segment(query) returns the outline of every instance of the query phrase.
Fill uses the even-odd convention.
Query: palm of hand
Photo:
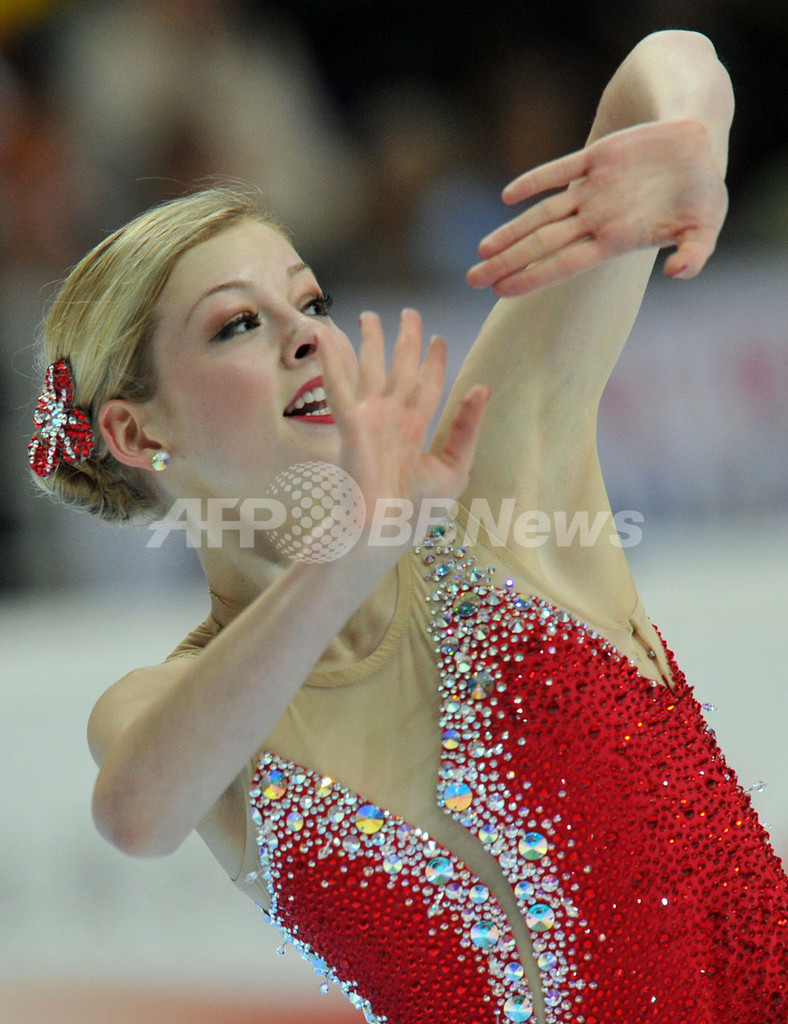
[[[446,345],[442,338],[432,338],[422,362],[422,327],[419,315],[411,309],[402,314],[399,334],[390,369],[386,372],[383,337],[379,318],[373,313],[361,317],[362,343],[358,371],[354,380],[350,379],[332,351],[323,351],[324,379],[334,415],[340,428],[342,446],[340,462],[362,490],[369,520],[378,500],[411,502],[414,506],[424,498],[455,499],[466,485],[489,391],[481,386],[471,389],[461,403],[444,446],[435,454],[425,451],[427,429],[440,401],[446,371]]]
[[[484,261],[469,272],[468,282],[476,287],[492,286],[497,295],[517,295],[575,276],[610,257],[640,249],[674,245],[678,248],[665,263],[667,275],[687,278],[696,276],[712,253],[727,210],[727,190],[713,156],[711,138],[701,122],[688,120],[640,125],[605,137],[583,150],[529,172],[508,185],[502,196],[507,203],[519,202],[547,190],[569,186],[562,192],[544,199],[488,236],[479,247]]]

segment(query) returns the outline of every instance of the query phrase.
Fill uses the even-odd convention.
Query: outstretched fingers
[[[571,191],[552,196],[530,207],[483,238],[479,245],[479,254],[485,259],[493,256],[525,237],[537,233],[540,229],[557,224],[570,218],[577,213],[579,200],[576,191]]]
[[[460,488],[465,485],[469,476],[486,408],[492,390],[487,385],[476,385],[467,392],[461,401],[452,421],[447,437],[438,455],[443,464],[460,480]]]
[[[487,236],[478,247],[482,261],[470,270],[466,278],[473,287],[490,287],[500,296],[518,295],[572,277],[605,260],[631,252],[675,245],[678,250],[666,260],[665,272],[669,277],[690,278],[699,274],[713,250],[727,209],[727,194],[707,128],[691,119],[666,122],[649,122],[605,136],[576,153],[531,170],[509,184],[502,195],[507,203],[524,201],[547,189],[564,189],[560,194],[549,196]]]
[[[553,208],[557,216],[564,218],[549,223],[542,214],[538,219],[522,215],[522,223],[513,222],[484,240],[479,247],[484,260],[470,269],[467,275],[467,281],[472,287],[485,288],[517,273],[571,246],[585,236],[587,229],[577,215],[573,204],[563,202]]]
[[[359,374],[355,375],[348,374],[348,366],[334,346],[330,344],[325,344],[320,347],[320,358],[321,370],[329,406],[336,421],[340,424],[347,421],[348,416],[357,402],[357,390]]]
[[[549,284],[555,284],[572,278],[598,264],[604,256],[600,243],[592,237],[586,237],[546,258],[527,266],[493,282],[492,287],[494,294],[501,298],[512,297],[526,294]]]
[[[432,339],[422,362],[423,332],[421,316],[415,309],[404,309],[401,314],[397,339],[389,370],[386,369],[385,345],[380,317],[374,313],[363,313],[360,319],[362,338],[360,361],[358,399],[363,400],[374,395],[400,395],[405,405],[414,404],[423,392],[433,393],[437,385],[439,393],[443,387],[446,361],[445,342],[439,339]]]
[[[359,379],[358,396],[362,399],[381,391],[385,385],[386,373],[385,346],[383,330],[379,314],[372,312],[363,312],[359,318],[361,337],[361,343],[359,357]]]
[[[435,335],[430,340],[422,364],[418,384],[413,396],[414,402],[419,404],[422,408],[425,422],[430,420],[439,407],[444,388],[448,358],[447,342],[442,337]]]
[[[339,423],[347,422],[349,415],[369,401],[385,400],[407,409],[420,409],[428,421],[437,410],[444,387],[447,361],[446,342],[437,336],[432,338],[422,359],[423,331],[420,313],[406,308],[401,315],[398,335],[390,366],[387,371],[384,335],[380,318],[377,313],[365,312],[360,315],[361,341],[357,375],[349,375],[347,366],[337,352],[329,345],[321,350],[324,379],[331,407]]]
[[[520,202],[546,191],[564,187],[585,175],[588,165],[588,154],[586,150],[580,150],[544,164],[521,175],[508,184],[503,190],[502,195],[503,201],[509,205]]]
[[[398,335],[387,379],[386,389],[389,393],[400,392],[407,397],[413,392],[417,385],[422,358],[423,330],[421,316],[415,309],[403,309],[400,316]]]

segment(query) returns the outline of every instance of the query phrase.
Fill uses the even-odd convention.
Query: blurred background
[[[91,829],[89,803],[94,772],[83,737],[87,715],[99,692],[133,666],[158,661],[207,613],[207,596],[196,563],[175,534],[158,551],[146,548],[146,531],[114,531],[55,506],[29,483],[26,455],[39,379],[35,340],[42,314],[64,272],[92,245],[137,212],[200,182],[229,177],[259,185],[336,301],[335,317],[353,338],[358,311],[376,307],[391,324],[404,303],[422,309],[427,327],[448,337],[455,370],[492,303],[462,285],[479,239],[506,216],[498,195],[505,181],[532,166],[581,146],[604,83],[639,37],[657,28],[692,28],[708,33],[733,79],[738,100],[729,172],[731,215],[705,275],[691,284],[656,279],[601,407],[600,442],[614,510],[635,509],[644,517],[642,542],[629,552],[644,602],[704,700],[718,706],[710,721],[770,829],[777,852],[788,856],[788,700],[785,687],[788,458],[788,6],[768,0],[498,1],[492,9],[477,2],[342,0],[0,0],[0,470],[5,488],[0,513],[0,923],[0,1021],[4,1024],[163,1024],[357,1019],[292,953],[276,958],[277,938],[250,903],[234,891],[196,839],[166,861],[132,862],[106,846]]]

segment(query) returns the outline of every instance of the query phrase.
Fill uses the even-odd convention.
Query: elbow
[[[647,69],[655,68],[671,81],[676,80],[681,88],[687,77],[699,72],[705,76],[729,78],[720,60],[713,42],[701,32],[681,29],[667,29],[654,32],[644,37],[633,49],[622,66],[632,66],[636,73],[641,66]]]
[[[161,814],[156,814],[149,801],[141,800],[129,785],[113,785],[100,773],[93,793],[92,814],[97,830],[109,843],[125,854],[136,857],[150,857],[165,856],[175,851],[181,844],[186,835],[175,835],[170,823],[163,820]]]
[[[641,41],[635,49],[641,46],[645,48],[657,46],[664,48],[672,52],[680,51],[686,55],[693,55],[706,58],[717,59],[716,50],[711,40],[704,34],[695,30],[681,29],[662,29],[649,34]]]
[[[709,89],[719,91],[727,103],[732,100],[732,90],[729,76],[720,58],[712,41],[704,34],[696,31],[695,30],[661,30],[646,37],[639,45],[647,51],[652,51],[660,58],[667,73],[678,77],[682,69],[691,69],[703,75]]]

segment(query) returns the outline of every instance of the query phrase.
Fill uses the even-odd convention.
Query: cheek
[[[203,444],[213,437],[226,443],[228,433],[240,438],[247,434],[254,436],[277,415],[278,399],[273,382],[267,378],[241,371],[228,372],[226,367],[220,375],[217,368],[183,373],[178,389],[172,395],[174,420],[185,444]]]
[[[272,389],[263,382],[251,380],[248,376],[239,375],[233,378],[208,379],[201,390],[201,399],[200,410],[206,416],[223,420],[228,418],[235,419],[242,418],[245,413],[254,411],[261,413],[270,409],[273,401]]]

